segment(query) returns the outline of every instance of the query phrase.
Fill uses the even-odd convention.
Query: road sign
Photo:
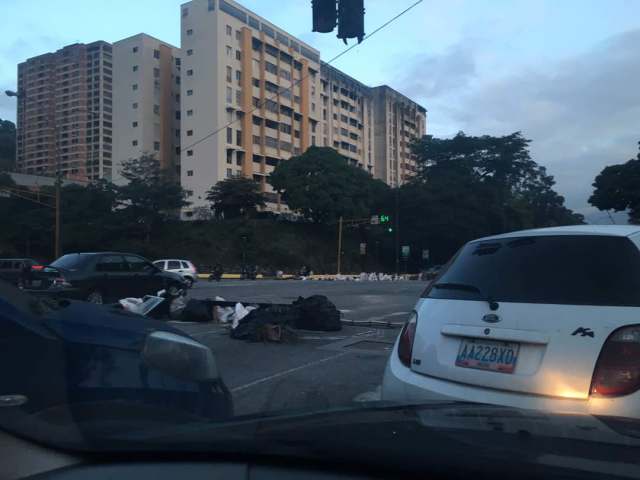
[[[428,249],[424,249],[422,252],[422,259],[425,260],[429,260],[430,258],[430,250]]]
[[[402,246],[401,251],[402,257],[405,259],[409,258],[410,254],[410,246]]]
[[[371,216],[370,224],[373,225],[379,225],[380,223],[380,219],[378,215],[373,215],[375,216]]]
[[[366,250],[367,244],[365,243],[360,243],[360,255],[366,255]]]

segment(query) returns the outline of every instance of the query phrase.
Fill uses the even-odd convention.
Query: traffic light
[[[337,23],[337,15],[336,0],[312,0],[313,20],[313,31],[316,32],[327,33],[333,31]]]
[[[388,223],[390,222],[390,218],[388,215],[384,215],[384,214],[379,216],[379,220],[381,224]]]
[[[365,13],[364,4],[364,0],[338,0],[338,38],[344,39],[345,44],[348,38],[357,38],[359,43],[364,39],[364,17]]]
[[[393,231],[393,227],[389,227],[387,230],[388,233],[393,233],[394,229]]]

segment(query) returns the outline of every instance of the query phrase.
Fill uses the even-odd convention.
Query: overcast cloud
[[[505,134],[519,130],[532,140],[532,153],[535,160],[545,165],[556,178],[558,191],[566,197],[568,206],[586,214],[593,214],[587,203],[593,179],[605,165],[623,162],[635,156],[640,135],[640,28],[611,37],[583,54],[555,62],[528,65],[516,73],[486,82],[475,74],[473,44],[466,48],[461,45],[442,55],[422,58],[409,74],[400,79],[400,87],[412,95],[429,99],[429,117],[439,122],[440,133],[451,134],[460,129],[470,134]]]

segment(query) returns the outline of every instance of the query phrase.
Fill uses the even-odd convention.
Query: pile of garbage
[[[162,315],[173,320],[193,322],[212,322],[228,326],[231,338],[256,342],[263,342],[267,341],[280,342],[295,338],[295,330],[324,331],[338,331],[342,329],[341,313],[326,296],[316,295],[306,298],[300,297],[290,304],[250,303],[230,302],[221,297],[203,300],[191,299],[187,301],[184,296],[173,298],[166,298],[159,296],[148,296],[141,299],[131,298],[120,300],[120,306],[126,310],[140,315],[158,318]]]

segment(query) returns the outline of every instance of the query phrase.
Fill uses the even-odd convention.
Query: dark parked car
[[[64,255],[42,270],[33,273],[29,282],[25,287],[30,291],[56,294],[60,297],[88,301],[92,303],[111,303],[126,297],[142,297],[146,295],[154,295],[165,289],[170,296],[178,296],[187,286],[182,276],[175,273],[162,271],[146,259],[134,254],[114,252],[101,252],[99,253],[78,253]]]
[[[28,258],[0,258],[0,278],[16,285],[20,284],[24,277],[28,275],[33,267],[41,266],[38,261]]]
[[[19,407],[19,411],[41,417],[54,424],[68,416],[82,418],[99,410],[103,429],[111,423],[111,429],[116,427],[115,419],[124,422],[133,417],[181,419],[221,420],[233,415],[230,393],[220,377],[211,350],[180,331],[163,323],[108,306],[70,300],[34,296],[0,280],[0,396],[4,405]]]

